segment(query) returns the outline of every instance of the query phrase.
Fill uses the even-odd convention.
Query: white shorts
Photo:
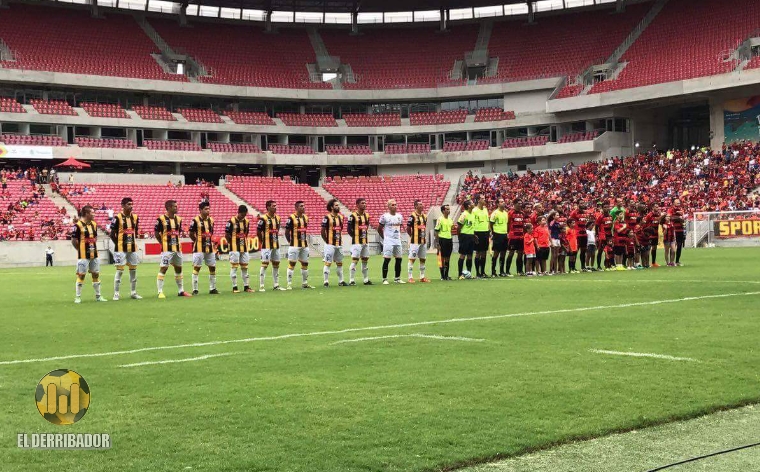
[[[169,251],[161,253],[160,267],[167,267],[170,265],[175,266],[181,266],[183,262],[183,256],[181,252],[174,252]]]
[[[387,258],[394,257],[402,257],[402,248],[401,244],[383,244],[383,257]]]
[[[279,249],[261,249],[261,262],[279,262],[280,258]]]
[[[138,265],[139,261],[139,256],[137,252],[113,252],[114,265],[119,266],[129,265],[130,266],[134,266]]]
[[[77,262],[76,274],[84,274],[88,272],[95,273],[99,273],[100,269],[100,264],[98,259],[79,259]]]
[[[366,244],[353,244],[351,247],[351,257],[354,259],[365,258],[369,258],[369,246]]]
[[[308,263],[309,259],[309,251],[308,247],[297,247],[291,246],[288,248],[288,252],[287,256],[289,261],[294,262],[299,261],[303,263]]]
[[[244,251],[235,251],[229,253],[229,260],[231,264],[236,264],[247,265],[249,262],[249,253]]]
[[[201,267],[205,261],[207,267],[216,267],[216,261],[215,254],[213,253],[193,252],[193,267]]]
[[[323,261],[328,263],[332,263],[333,261],[337,263],[342,263],[343,259],[342,247],[333,245],[325,244],[324,249],[324,254]]]
[[[560,240],[558,239],[553,239],[553,238],[549,241],[551,241],[551,247],[560,247]]]
[[[422,260],[426,260],[426,251],[427,247],[423,244],[409,244],[408,257],[411,259],[416,259],[418,258]]]

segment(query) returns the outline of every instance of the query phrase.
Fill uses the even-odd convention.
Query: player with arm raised
[[[266,290],[264,284],[267,267],[271,261],[273,268],[273,289],[276,291],[282,291],[287,290],[279,286],[279,262],[280,264],[279,243],[280,218],[276,213],[277,208],[275,200],[268,200],[265,205],[267,212],[259,216],[259,220],[257,226],[257,234],[260,242],[261,250],[260,286],[258,291],[263,292]]]
[[[332,262],[336,262],[336,270],[339,281],[338,286],[347,286],[344,280],[343,268],[342,237],[342,231],[344,222],[343,216],[340,212],[340,207],[337,199],[331,199],[327,204],[327,213],[323,218],[321,226],[321,235],[325,244],[324,249],[324,262],[323,275],[325,288],[329,286],[329,273]]]
[[[395,274],[394,283],[401,284],[405,283],[401,278],[402,249],[401,238],[401,227],[403,223],[403,216],[397,212],[397,205],[395,199],[389,199],[387,205],[388,211],[381,216],[379,220],[378,232],[383,241],[383,255],[384,259],[382,272],[383,276],[383,284],[388,286],[387,274],[391,257],[395,257]]]
[[[80,220],[76,223],[71,238],[72,245],[77,250],[77,262],[76,273],[77,277],[75,303],[81,303],[81,295],[82,289],[87,272],[91,274],[93,288],[95,293],[95,300],[99,302],[104,302],[108,300],[101,296],[101,284],[99,280],[99,264],[97,248],[97,226],[93,218],[93,209],[90,205],[86,205],[81,209],[80,216]]]
[[[193,243],[193,272],[192,277],[193,295],[198,295],[198,283],[199,273],[204,263],[209,268],[209,293],[213,295],[220,294],[216,288],[216,260],[213,241],[214,225],[214,221],[210,214],[210,209],[209,202],[205,200],[199,204],[199,215],[192,220],[189,230],[189,235]]]
[[[249,257],[247,243],[249,232],[249,222],[247,219],[248,209],[246,205],[239,205],[237,214],[228,221],[225,230],[225,236],[230,244],[229,257],[231,267],[230,276],[232,283],[232,289],[233,293],[239,293],[237,281],[237,268],[240,267],[244,286],[243,292],[250,293],[254,291],[250,288],[248,271]]]
[[[183,258],[181,250],[180,240],[180,236],[182,229],[182,219],[177,215],[178,209],[177,202],[173,200],[169,200],[165,202],[165,214],[158,217],[154,230],[154,234],[162,249],[159,272],[157,276],[157,280],[158,298],[165,299],[166,297],[163,292],[164,282],[165,275],[170,264],[174,267],[175,275],[175,279],[178,289],[178,296],[183,297],[189,297],[193,296],[184,291],[182,269]]]
[[[362,269],[362,273],[364,280],[364,285],[372,285],[368,273],[369,248],[368,244],[369,216],[366,212],[366,201],[363,197],[356,200],[356,209],[349,217],[347,227],[352,243],[351,250],[352,262],[350,268],[350,273],[349,286],[355,285],[355,276],[357,263],[361,258]]]
[[[295,212],[291,214],[286,224],[285,231],[285,236],[289,244],[288,253],[287,290],[292,290],[292,281],[297,261],[301,263],[302,289],[312,289],[315,287],[308,285],[308,274],[309,256],[307,228],[308,226],[308,217],[305,213],[305,206],[302,200],[294,203]]]
[[[113,254],[116,271],[114,279],[114,293],[113,300],[116,301],[120,299],[120,287],[125,265],[129,267],[131,294],[131,299],[143,299],[136,291],[136,280],[137,282],[136,270],[139,259],[136,246],[136,239],[139,232],[139,219],[137,215],[132,212],[133,208],[133,199],[126,197],[121,200],[122,211],[114,217],[110,231],[110,237],[114,244],[115,250]]]
[[[408,283],[415,283],[413,276],[414,261],[419,257],[420,283],[428,283],[431,281],[425,277],[425,267],[427,247],[426,244],[426,231],[427,217],[424,212],[424,208],[420,200],[414,200],[414,209],[407,222],[407,233],[410,239],[408,258]]]

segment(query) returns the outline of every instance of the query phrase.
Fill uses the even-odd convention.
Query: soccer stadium
[[[629,472],[760,471],[760,175],[760,2],[754,0],[461,0],[0,0],[0,346],[0,390],[5,420],[0,428],[0,470],[378,472]]]

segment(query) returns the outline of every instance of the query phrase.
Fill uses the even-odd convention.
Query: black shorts
[[[648,244],[646,245],[637,246],[637,252],[641,254],[645,254],[649,252],[651,249],[651,248]]]
[[[474,240],[474,235],[466,234],[459,234],[459,251],[458,249],[459,254],[471,255],[474,250],[475,245]]]
[[[583,249],[587,247],[588,243],[588,239],[587,236],[583,236],[579,235],[577,238],[578,244],[579,249]]]
[[[550,248],[548,247],[539,247],[537,251],[537,259],[540,260],[544,261],[548,259],[550,252]]]
[[[626,254],[626,247],[624,246],[614,246],[614,254],[617,256],[622,256]]]
[[[507,250],[508,246],[507,235],[505,234],[494,233],[492,240],[492,248],[493,252],[502,252]]]
[[[475,245],[475,251],[482,252],[488,251],[489,245],[489,232],[478,231],[474,234],[477,236],[477,242]]]
[[[656,249],[659,243],[659,236],[655,236],[657,237],[652,237],[652,239],[648,242],[650,243],[649,246],[650,246],[655,249]]]
[[[450,257],[453,251],[453,243],[452,239],[439,238],[440,252],[441,257],[447,258]]]
[[[522,252],[524,248],[524,243],[523,239],[511,238],[508,241],[508,250],[513,251],[517,251]]]
[[[596,252],[597,248],[596,244],[588,244],[587,247],[587,252]]]
[[[675,235],[675,240],[676,244],[684,245],[685,243],[685,239],[686,237],[685,232],[676,232]]]

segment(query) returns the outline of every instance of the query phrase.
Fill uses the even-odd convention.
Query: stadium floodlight
[[[638,149],[640,147],[640,143],[639,142],[635,142],[634,146]]]
[[[694,145],[691,146],[691,151],[694,151],[696,148],[696,146]]]
[[[179,75],[184,75],[184,67],[185,67],[184,63],[179,62],[178,64],[177,62],[176,74]]]
[[[338,76],[338,74],[336,73],[331,72],[327,73],[322,73],[322,81],[325,82],[336,79]]]

